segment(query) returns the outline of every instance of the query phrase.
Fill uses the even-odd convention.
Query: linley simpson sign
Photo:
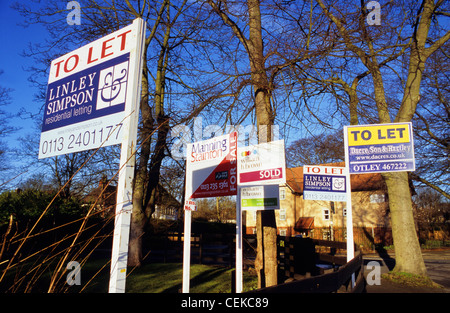
[[[39,158],[44,158],[92,149],[122,143],[122,122],[125,117],[124,111],[131,89],[128,85],[128,79],[133,68],[135,60],[130,60],[130,51],[136,48],[136,39],[137,33],[135,25],[131,25],[84,46],[52,61],[50,69],[39,151]]]

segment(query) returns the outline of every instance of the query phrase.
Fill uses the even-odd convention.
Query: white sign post
[[[127,260],[130,220],[132,205],[132,182],[134,174],[136,142],[143,52],[145,36],[145,21],[136,18],[132,24],[56,59],[51,62],[47,91],[44,116],[39,148],[39,158],[45,158],[117,144],[122,144],[116,207],[116,214],[111,263],[110,292],[124,292]]]
[[[191,218],[191,211],[195,206],[192,199],[222,196],[236,195],[237,191],[237,141],[238,135],[236,131],[232,133],[206,140],[188,144],[187,149],[186,172],[185,205],[183,264],[183,276],[182,293],[189,293],[190,267]]]
[[[276,196],[272,195],[278,190],[277,201],[279,205],[279,184],[286,184],[286,168],[284,140],[279,140],[245,147],[238,148],[238,192],[236,210],[236,289],[236,293],[241,293],[243,289],[243,256],[242,209],[276,209],[278,206],[272,205]],[[250,193],[256,193],[252,197]],[[242,201],[246,203],[242,207]],[[269,185],[277,185],[273,187]]]
[[[303,196],[304,200],[340,201],[347,202],[347,221],[346,225],[347,237],[347,262],[354,258],[353,231],[351,196],[351,191],[350,176],[346,167],[318,166],[314,165],[303,165]]]
[[[344,126],[343,130],[344,134],[345,158],[347,195],[347,262],[354,258],[353,230],[351,192],[350,174],[367,173],[377,173],[401,171],[415,171],[415,164],[414,147],[412,126],[411,122],[399,123],[377,124]],[[355,278],[353,274],[352,280],[353,286]]]
[[[145,36],[146,24],[144,20],[140,19],[136,19],[130,27],[126,31],[131,33],[130,38],[134,45],[130,47],[130,65],[129,86],[130,90],[127,94],[126,98],[127,104],[125,108],[124,132],[121,145],[121,153],[118,185],[117,189],[116,212],[111,263],[109,293],[121,293],[125,292],[126,280],[126,273],[128,257],[128,248],[131,218],[132,208],[132,185],[134,177],[137,136],[141,82],[143,54],[145,42]],[[106,74],[104,79],[108,79],[108,74]],[[115,68],[113,75],[116,75]]]

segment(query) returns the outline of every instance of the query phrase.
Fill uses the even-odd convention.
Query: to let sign
[[[410,123],[398,123],[350,126],[344,126],[344,133],[346,161],[349,167],[349,173],[353,174],[358,173],[373,173],[403,171],[415,171],[415,166],[414,149],[412,128],[412,124]]]
[[[304,190],[303,199],[308,200],[342,201],[346,201],[346,171],[345,167],[318,166],[308,165],[303,165],[303,192]]]
[[[121,143],[122,139],[125,106],[131,102],[132,93],[136,88],[131,83],[136,71],[136,65],[141,61],[135,59],[135,52],[138,46],[138,30],[136,22],[113,33],[60,57],[52,61],[49,75],[39,151],[39,158],[44,158],[92,149]]]

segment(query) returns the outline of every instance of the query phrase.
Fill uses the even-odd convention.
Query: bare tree
[[[16,128],[12,127],[8,121],[11,116],[6,112],[0,109],[0,138],[4,137],[12,133]],[[0,141],[0,171],[3,171],[7,169],[6,153],[8,148],[5,142]],[[10,92],[13,90],[0,86],[0,106],[6,105],[11,102]],[[2,188],[2,182],[0,182],[0,191]],[[0,75],[2,75],[4,71],[0,70]]]
[[[415,132],[415,139],[416,171],[411,173],[411,178],[418,183],[418,186],[427,186],[437,191],[450,200],[450,130],[450,108],[449,104],[450,92],[450,79],[449,75],[450,69],[450,43],[448,40],[444,46],[443,46],[430,56],[428,66],[424,71],[423,82],[423,90],[413,121]],[[433,162],[429,162],[432,158]]]
[[[286,150],[286,159],[288,166],[292,166],[315,165],[329,163],[340,162],[344,162],[343,135],[340,129],[339,131],[329,134],[325,133],[304,138],[299,139],[293,142]]]
[[[230,41],[236,48],[235,54],[239,53],[242,57],[234,67],[241,78],[238,88],[249,87],[248,93],[240,95],[252,100],[252,104],[248,106],[247,110],[254,110],[257,126],[268,125],[267,130],[258,134],[259,142],[271,141],[271,127],[276,121],[285,125],[286,132],[291,125],[292,115],[296,116],[301,105],[296,98],[300,92],[292,88],[293,66],[304,67],[309,67],[320,58],[321,54],[328,49],[328,43],[319,40],[313,41],[313,36],[321,36],[322,26],[320,22],[313,23],[312,12],[314,8],[307,2],[295,2],[286,4],[276,1],[261,2],[256,0],[240,1],[217,1],[209,0],[208,3],[228,29],[232,36]],[[260,211],[257,215],[257,230],[258,242],[256,264],[260,287],[275,285],[277,281],[276,236],[277,232],[274,211]]]
[[[420,86],[426,61],[430,56],[450,38],[450,31],[445,32],[434,18],[443,5],[444,1],[423,0],[419,5],[414,6],[415,12],[410,9],[410,5],[389,3],[384,9],[389,8],[391,16],[388,24],[388,18],[384,20],[385,26],[368,28],[365,23],[367,11],[362,1],[360,8],[354,7],[340,7],[328,4],[321,0],[316,1],[332,23],[336,32],[340,35],[342,43],[347,51],[353,55],[368,71],[372,80],[373,95],[379,123],[402,122],[411,121],[420,98]],[[396,264],[395,271],[402,271],[426,276],[426,270],[415,231],[410,190],[407,172],[393,172],[383,174],[389,194],[392,225],[396,256]],[[403,96],[399,109],[394,114],[392,106],[388,102],[385,84],[388,75],[383,70],[383,59],[397,56],[406,55],[408,71],[403,81]],[[413,31],[406,40],[403,30],[411,24]],[[399,26],[401,31],[396,31]],[[397,54],[402,51],[406,53]]]
[[[268,131],[265,134],[259,133],[259,141],[263,142],[272,141],[270,128],[274,123],[274,114],[271,99],[272,87],[269,80],[265,63],[264,47],[262,36],[262,27],[261,23],[262,19],[259,1],[251,0],[247,1],[247,8],[240,7],[242,4],[227,3],[226,1],[213,1],[211,0],[207,2],[221,18],[226,25],[231,28],[234,34],[239,40],[244,47],[250,64],[251,78],[251,83],[253,90],[254,104],[258,129],[260,125],[269,125]],[[276,242],[277,229],[275,219],[275,215],[273,211],[258,211],[257,218],[257,234],[258,238],[257,257],[255,265],[258,275],[258,283],[260,287],[277,285],[277,265]],[[235,21],[233,21],[231,9],[244,10],[244,15],[249,20],[246,24],[248,27],[248,36],[244,35],[244,30],[239,27]]]

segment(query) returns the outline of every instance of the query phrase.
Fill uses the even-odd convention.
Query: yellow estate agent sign
[[[346,161],[349,166],[349,173],[368,173],[400,171],[414,171],[415,167],[414,150],[412,128],[412,123],[403,123],[381,124],[348,126],[344,126],[344,134]]]

